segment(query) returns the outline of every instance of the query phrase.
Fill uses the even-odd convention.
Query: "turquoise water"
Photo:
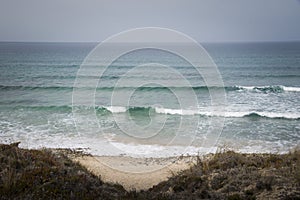
[[[205,81],[188,62],[177,56],[165,51],[154,49],[145,49],[131,52],[122,56],[109,66],[101,77],[94,73],[81,77],[87,84],[78,88],[82,105],[72,104],[74,85],[80,65],[96,44],[70,43],[0,43],[0,142],[4,143],[18,141],[25,147],[31,148],[50,147],[86,148],[90,152],[100,155],[114,155],[123,154],[134,155],[167,156],[185,153],[194,154],[204,149],[203,141],[210,129],[221,118],[225,120],[221,134],[213,148],[226,145],[243,152],[283,152],[300,144],[300,43],[246,43],[202,44],[217,65],[224,83],[224,88],[206,86]],[[224,104],[225,112],[211,112],[211,101],[210,90],[218,91],[225,90],[227,100]],[[158,63],[166,66],[170,66],[190,83],[190,87],[177,86],[180,77],[167,71],[164,67],[148,63]],[[90,104],[90,97],[85,95],[94,90],[95,105]],[[192,99],[188,92],[192,92],[196,95],[197,105],[190,104]],[[186,94],[179,97],[190,106],[181,105],[175,93]],[[100,62],[89,68],[92,72],[102,66]],[[167,86],[154,84],[161,81],[167,81]],[[96,90],[91,83],[98,81]],[[138,85],[141,80],[150,84]],[[131,71],[142,65],[137,71]],[[112,103],[112,94],[116,97]],[[130,99],[125,97],[130,93]],[[97,124],[93,124],[96,118]]]

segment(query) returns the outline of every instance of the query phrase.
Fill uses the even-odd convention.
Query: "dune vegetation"
[[[242,154],[231,151],[223,151],[215,154],[209,159],[197,159],[197,163],[189,169],[175,175],[168,180],[160,183],[146,191],[126,191],[121,185],[103,182],[100,177],[95,176],[82,166],[70,160],[67,154],[76,153],[70,150],[64,151],[55,151],[47,149],[37,150],[31,150],[19,148],[17,143],[8,145],[4,144],[0,144],[0,199],[300,199],[300,151],[296,150],[287,154]]]

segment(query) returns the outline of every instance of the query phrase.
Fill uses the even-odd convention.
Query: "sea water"
[[[90,69],[92,73],[78,78],[78,72],[85,58],[97,44],[91,43],[0,43],[0,143],[21,142],[21,147],[32,148],[52,147],[57,148],[84,148],[95,155],[112,155],[151,156],[158,157],[214,151],[218,148],[226,147],[243,152],[285,152],[300,144],[300,42],[270,42],[268,43],[224,43],[202,44],[216,64],[224,83],[224,87],[207,85],[204,78],[197,73],[194,66],[180,57],[166,51],[155,49],[141,49],[121,56],[110,65],[101,76],[95,72],[103,66],[96,62]],[[212,91],[225,90],[226,101],[222,106],[225,112],[212,112]],[[215,135],[215,141],[208,147],[203,142],[209,133],[210,127],[222,125],[220,133]],[[79,92],[80,104],[74,105],[74,85]],[[189,82],[189,87],[176,84],[182,77]],[[197,104],[183,104],[179,102],[190,102],[192,98],[191,94],[195,94]],[[75,85],[77,78],[85,79],[85,85]],[[164,66],[169,67],[179,73],[169,73]],[[167,85],[155,84],[165,80]],[[141,81],[149,84],[138,85]],[[91,91],[94,97],[87,96]]]

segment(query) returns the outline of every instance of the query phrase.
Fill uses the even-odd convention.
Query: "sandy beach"
[[[79,163],[86,168],[95,175],[100,177],[104,182],[117,183],[121,184],[127,191],[134,190],[146,190],[159,183],[166,180],[182,171],[190,168],[197,161],[196,157],[187,156],[185,157],[154,158],[137,158],[122,156],[99,156],[83,155],[81,156],[72,156],[72,160]]]

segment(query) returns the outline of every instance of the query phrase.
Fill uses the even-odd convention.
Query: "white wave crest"
[[[300,113],[292,113],[288,112],[284,113],[270,112],[247,111],[225,112],[227,111],[222,112],[212,111],[200,111],[196,109],[175,109],[159,107],[155,107],[153,108],[152,108],[155,112],[159,114],[176,115],[183,115],[181,116],[190,115],[199,115],[209,117],[219,117],[232,118],[253,117],[261,117],[272,118],[291,119],[300,119]],[[128,108],[120,106],[111,106],[109,107],[104,107],[104,108],[113,113],[123,113],[127,112],[130,108]],[[139,109],[148,109],[151,107],[139,107]]]
[[[300,88],[298,87],[290,87],[282,86],[284,91],[293,92],[300,92]]]
[[[126,107],[116,106],[111,106],[107,107],[103,107],[113,113],[123,113],[127,111]]]
[[[300,92],[300,87],[291,87],[280,85],[271,85],[269,86],[235,86],[235,87],[240,89],[243,90],[257,90],[268,91],[268,90],[272,91],[281,90],[287,92]]]
[[[250,116],[254,116],[270,118],[276,118],[295,119],[300,119],[300,114],[294,113],[286,113],[266,112],[255,112],[251,111],[237,112],[212,112],[206,111],[206,112],[195,110],[187,110],[175,109],[155,108],[156,112],[161,114],[180,115],[200,115],[210,117],[219,117],[234,118],[238,118]]]
[[[198,114],[198,111],[196,110],[192,110],[176,109],[160,108],[155,108],[155,112],[158,113],[163,114],[178,115],[193,115]]]

